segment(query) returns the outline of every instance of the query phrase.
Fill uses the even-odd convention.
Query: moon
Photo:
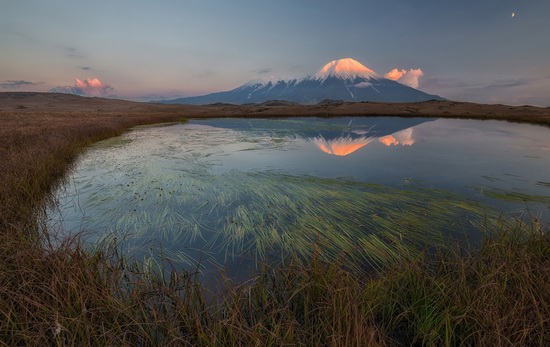
[[[512,13],[511,17],[514,18],[516,14],[517,13],[513,12]]]

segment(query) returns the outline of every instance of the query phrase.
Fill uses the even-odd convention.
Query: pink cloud
[[[393,80],[413,88],[419,88],[419,80],[424,74],[421,69],[411,69],[407,70],[403,69],[399,70],[397,69],[393,69],[384,75],[384,77]]]
[[[396,68],[395,68],[384,75],[385,78],[396,81],[400,79],[403,75],[407,73],[408,72],[404,69],[399,70]]]
[[[81,90],[85,95],[92,96],[103,96],[115,90],[108,84],[102,82],[97,78],[86,78],[85,80],[81,80],[77,78],[75,81],[75,87]]]

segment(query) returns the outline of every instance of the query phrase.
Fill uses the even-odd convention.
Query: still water
[[[346,258],[350,266],[374,265],[390,260],[399,253],[449,242],[449,238],[476,241],[486,223],[503,213],[507,216],[535,216],[544,223],[550,221],[550,128],[496,121],[369,117],[339,118],[231,119],[195,119],[183,124],[136,128],[123,136],[98,143],[87,151],[78,162],[67,183],[57,194],[59,204],[49,212],[49,228],[65,235],[81,232],[89,244],[114,242],[130,255],[150,260],[161,254],[180,266],[191,269],[197,266],[205,272],[224,268],[230,276],[238,277],[264,260],[297,256],[305,260],[317,251],[326,262]]]

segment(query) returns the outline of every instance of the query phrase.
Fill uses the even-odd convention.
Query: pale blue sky
[[[25,90],[46,91],[53,87],[75,85],[75,79],[97,78],[114,89],[109,92],[128,99],[148,95],[172,97],[195,95],[234,88],[249,80],[273,76],[296,77],[314,73],[330,60],[348,57],[358,60],[381,75],[393,69],[423,69],[419,89],[455,100],[491,103],[550,105],[550,0],[379,0],[375,1],[277,0],[237,0],[231,1],[185,0],[94,0],[0,0],[0,91]]]

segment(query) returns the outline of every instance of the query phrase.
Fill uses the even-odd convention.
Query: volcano
[[[444,100],[436,95],[432,95],[383,77],[354,59],[345,58],[332,61],[323,66],[317,73],[298,79],[293,79],[269,81],[250,81],[239,87],[229,91],[213,93],[208,95],[182,98],[172,100],[158,101],[158,103],[181,104],[201,104],[224,103],[237,104],[260,103],[272,100],[283,100],[303,104],[316,104],[326,99],[356,102],[388,102],[392,103],[409,102],[417,102],[431,100]]]

